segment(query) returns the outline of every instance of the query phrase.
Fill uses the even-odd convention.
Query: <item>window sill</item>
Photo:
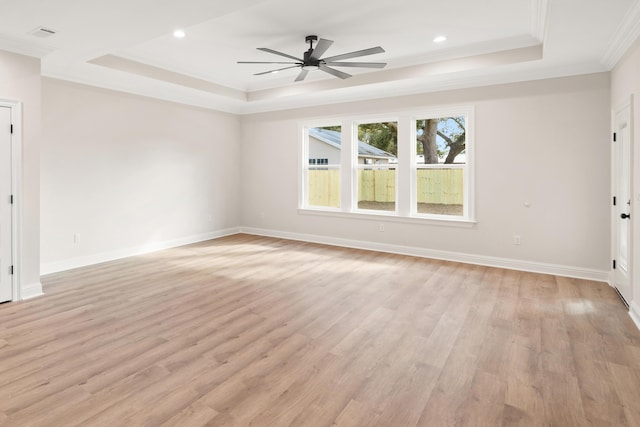
[[[347,212],[336,210],[332,210],[308,208],[299,208],[298,213],[304,215],[312,215],[339,218],[357,219],[375,221],[382,221],[413,224],[454,227],[461,228],[473,228],[478,222],[474,220],[464,219],[447,216],[399,216],[395,213],[373,212]]]

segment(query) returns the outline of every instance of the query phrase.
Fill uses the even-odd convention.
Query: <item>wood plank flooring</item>
[[[613,289],[603,283],[245,235],[238,235],[42,277],[46,296],[28,301],[0,305],[0,426],[454,426],[640,426],[640,336]]]

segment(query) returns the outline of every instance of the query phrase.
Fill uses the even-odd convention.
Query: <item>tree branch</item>
[[[454,144],[454,141],[446,135],[439,131],[437,131],[438,136],[439,136],[444,139],[447,143],[447,145],[451,145]]]
[[[461,122],[458,117],[450,117],[450,119],[454,120],[462,130],[465,130],[465,126],[464,123]]]

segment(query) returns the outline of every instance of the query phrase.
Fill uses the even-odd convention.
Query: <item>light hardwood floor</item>
[[[5,426],[363,426],[640,426],[640,335],[611,287],[603,283],[244,235],[239,235],[43,277],[45,297],[0,306],[0,425]]]

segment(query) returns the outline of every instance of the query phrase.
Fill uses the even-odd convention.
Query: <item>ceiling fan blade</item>
[[[305,79],[308,73],[308,70],[301,70],[301,71],[297,77],[296,77],[295,81],[301,81]]]
[[[339,60],[352,58],[357,57],[370,55],[379,53],[383,53],[385,52],[382,47],[378,46],[378,47],[371,48],[339,55],[334,56],[325,58],[324,59],[325,62],[331,62]]]
[[[256,48],[259,50],[270,53],[285,57],[296,60],[297,61],[303,62],[303,60],[299,58],[289,55],[285,53],[280,52],[267,48]]]
[[[333,61],[329,62],[325,62],[325,65],[331,66],[350,67],[354,67],[375,68],[383,68],[388,64],[384,63],[361,62],[338,62]]]
[[[319,59],[334,42],[330,40],[320,38],[310,57],[313,59]]]
[[[278,69],[257,73],[253,75],[263,75],[273,73],[284,70],[288,69],[295,68],[299,67],[299,65],[295,65],[291,66]]]
[[[323,64],[319,65],[319,69],[342,79],[345,79],[351,77],[351,75],[335,69],[329,67]]]
[[[301,63],[291,62],[268,62],[250,61],[237,61],[238,64],[299,64]]]

